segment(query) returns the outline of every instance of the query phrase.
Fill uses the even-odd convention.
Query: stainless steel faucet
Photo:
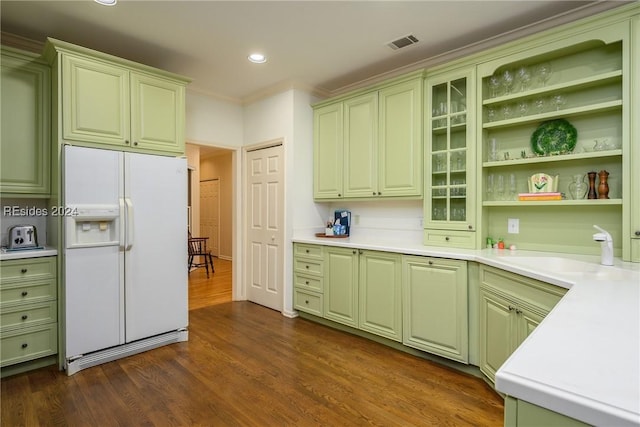
[[[613,266],[613,240],[611,235],[606,230],[596,225],[592,226],[600,232],[593,235],[593,240],[601,243],[601,265]]]

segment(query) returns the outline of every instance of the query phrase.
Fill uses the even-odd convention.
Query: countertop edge
[[[19,251],[15,251],[5,252],[3,249],[0,253],[0,261],[11,260],[25,259],[45,257],[53,256],[57,256],[58,250],[51,247],[45,247],[44,249],[40,249]]]

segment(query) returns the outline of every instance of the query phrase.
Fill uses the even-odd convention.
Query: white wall
[[[243,106],[223,101],[187,90],[186,99],[186,124],[185,129],[186,141],[203,145],[227,147],[241,147],[243,143]]]

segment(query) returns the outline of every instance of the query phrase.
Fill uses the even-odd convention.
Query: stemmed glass
[[[544,99],[542,98],[540,98],[535,100],[535,106],[538,113],[539,114],[543,113],[546,107],[546,103]]]
[[[517,198],[517,182],[515,174],[510,174],[509,177],[509,199],[512,200],[516,200]]]
[[[556,106],[556,111],[560,110],[562,106],[566,105],[566,98],[562,95],[558,94],[551,97],[551,103]]]
[[[517,71],[517,75],[520,81],[521,85],[521,90],[524,91],[528,89],[528,86],[531,80],[531,74],[529,68],[525,66],[521,66]]]
[[[543,87],[544,86],[545,86],[551,75],[551,67],[550,63],[546,62],[538,65],[537,70],[538,79],[539,79]]]
[[[502,83],[499,76],[495,75],[491,75],[488,82],[489,89],[490,88],[491,92],[490,94],[491,98],[495,98],[498,94],[498,90],[500,87]]]
[[[503,119],[507,120],[507,119],[511,118],[513,111],[512,105],[510,104],[504,104],[502,107],[502,109]]]
[[[519,114],[521,117],[526,115],[529,108],[529,104],[528,101],[524,100],[522,100],[518,103],[517,108],[517,110]]]
[[[505,90],[506,95],[510,94],[515,81],[515,77],[513,72],[512,71],[507,69],[502,74],[502,84]]]
[[[498,200],[505,200],[505,180],[503,175],[498,175],[497,178],[496,191],[498,195]]]

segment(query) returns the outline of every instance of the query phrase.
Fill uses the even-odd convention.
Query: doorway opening
[[[234,264],[233,260],[235,227],[234,208],[236,196],[235,181],[235,150],[187,143],[186,152],[190,170],[189,177],[189,229],[193,237],[205,237],[209,249],[214,257],[214,273],[207,275],[204,267],[195,269],[189,272],[189,310],[232,301],[234,285]]]

